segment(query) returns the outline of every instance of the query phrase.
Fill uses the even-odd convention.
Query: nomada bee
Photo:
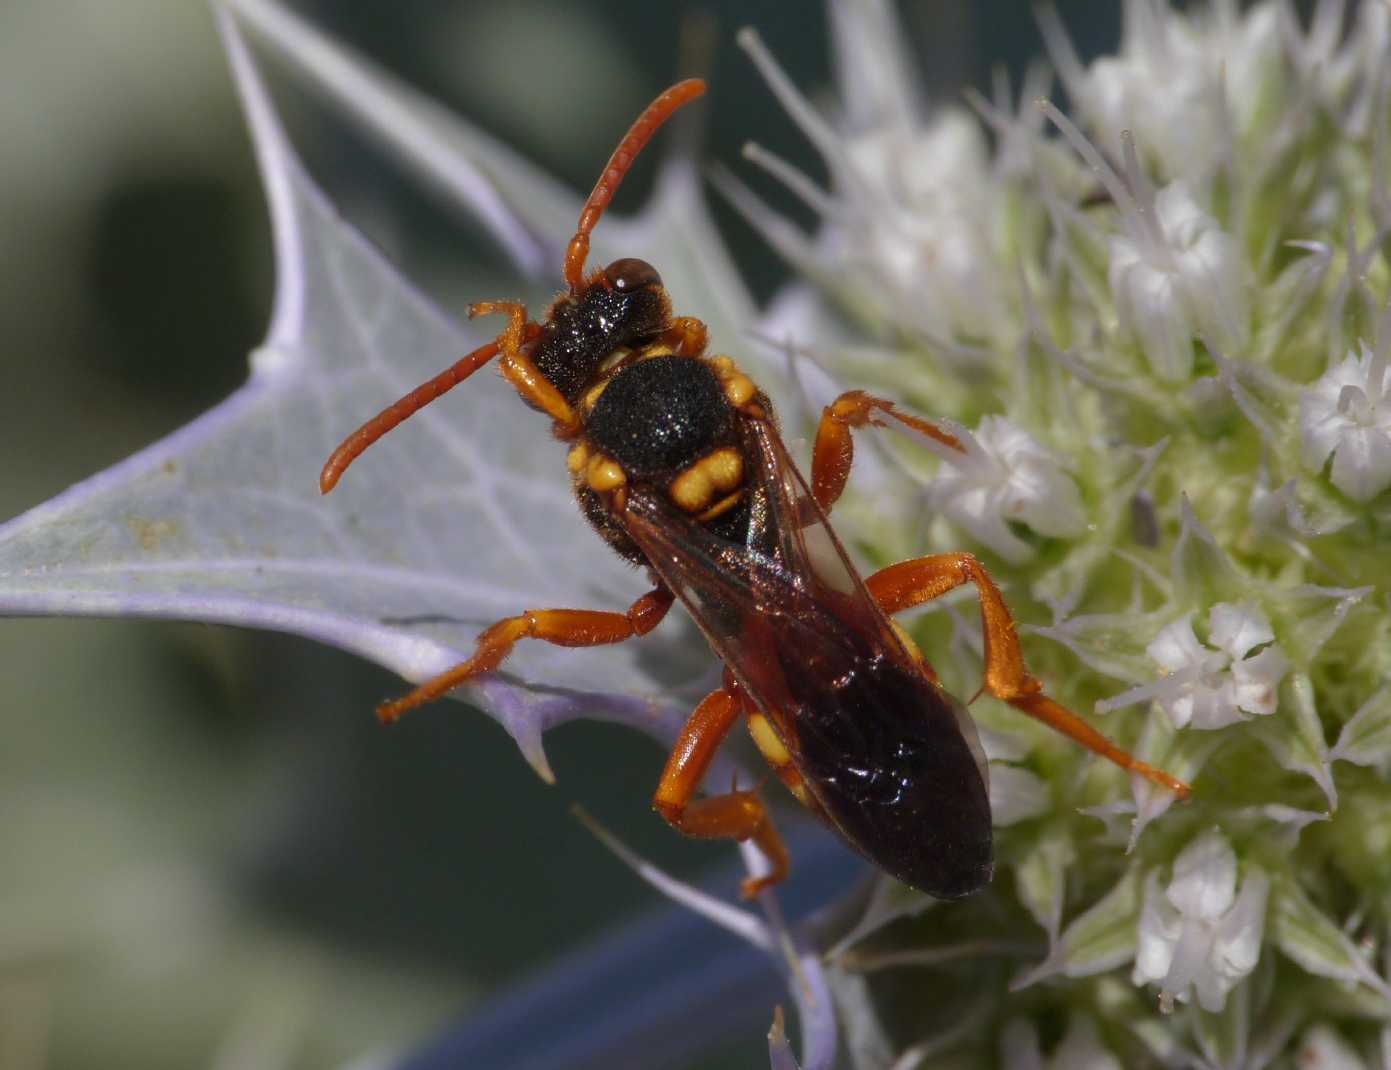
[[[499,621],[481,633],[473,657],[377,710],[388,722],[501,665],[522,638],[578,648],[618,643],[648,634],[680,599],[725,667],[722,684],[695,707],[672,750],[653,797],[654,808],[675,828],[693,837],[752,839],[771,863],[767,875],[743,883],[746,898],[786,877],[789,856],[758,793],[744,789],[696,798],[703,776],[727,732],[741,717],[777,776],[803,804],[885,872],[934,897],[969,895],[990,880],[993,862],[987,763],[966,705],[940,687],[936,673],[892,616],[970,582],[980,595],[984,640],[984,690],[1122,767],[1186,798],[1187,785],[1129,755],[1046,694],[1025,665],[1009,610],[986,569],[969,553],[939,554],[902,562],[861,579],[827,520],[849,477],[855,431],[893,421],[960,450],[953,435],[868,393],[849,391],[824,409],[815,440],[809,484],[787,455],[769,399],[729,356],[707,354],[707,327],[693,316],[676,316],[656,268],[641,259],[624,258],[585,274],[590,235],[643,146],[675,111],[704,93],[704,82],[692,79],[669,88],[642,113],[615,150],[584,207],[564,258],[565,289],[537,322],[515,301],[474,304],[469,315],[506,314],[504,331],[367,422],[336,449],[321,473],[321,491],[330,492],[351,463],[379,437],[493,360],[526,404],[551,418],[553,435],[569,447],[566,461],[581,513],[618,554],[649,572],[654,586],[623,612],[536,608]]]

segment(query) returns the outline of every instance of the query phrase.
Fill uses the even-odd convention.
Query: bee
[[[352,462],[382,435],[493,360],[526,404],[550,419],[553,436],[568,446],[566,464],[581,514],[615,552],[649,573],[653,587],[622,613],[568,608],[529,609],[483,630],[472,657],[377,710],[387,723],[501,664],[523,638],[578,648],[619,643],[648,634],[679,599],[725,666],[721,685],[698,704],[675,743],[653,797],[654,808],[677,830],[695,837],[753,840],[770,863],[766,874],[742,884],[747,898],[782,880],[789,871],[789,855],[757,791],[743,790],[697,797],[705,773],[728,731],[742,718],[773,771],[798,800],[886,873],[936,898],[962,897],[987,884],[994,868],[987,763],[967,707],[940,686],[936,673],[892,616],[969,583],[978,590],[984,631],[984,690],[1135,774],[1186,798],[1188,786],[1126,753],[1048,695],[1026,668],[1009,609],[985,567],[970,553],[946,553],[900,562],[862,579],[826,518],[848,482],[856,431],[894,422],[961,450],[952,434],[869,393],[849,391],[824,408],[815,440],[809,483],[788,457],[769,398],[729,356],[707,354],[707,327],[693,316],[676,316],[657,269],[642,259],[625,258],[585,273],[591,233],[641,150],[673,113],[705,92],[705,83],[691,78],[668,89],[648,106],[620,142],[586,202],[564,256],[564,290],[537,321],[515,301],[474,304],[469,315],[504,314],[509,322],[497,337],[391,405],[344,440],[321,471],[320,490],[329,493]]]

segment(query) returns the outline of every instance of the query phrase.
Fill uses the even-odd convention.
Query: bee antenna
[[[567,248],[564,263],[564,278],[572,293],[579,291],[589,247],[589,236],[616,193],[624,177],[645,145],[676,110],[705,93],[707,87],[703,80],[692,78],[677,83],[658,96],[638,117],[612,154],[582,210],[577,229]]]

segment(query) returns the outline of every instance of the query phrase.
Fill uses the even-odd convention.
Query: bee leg
[[[1190,787],[1174,777],[1139,760],[1110,741],[1074,713],[1043,693],[1042,684],[1027,671],[1011,614],[993,580],[977,559],[970,553],[949,553],[910,560],[886,567],[866,580],[867,588],[886,614],[893,614],[935,598],[963,584],[974,583],[980,598],[984,637],[984,690],[1132,773],[1136,773],[1186,799],[1191,793]]]
[[[852,430],[869,426],[888,427],[883,417],[890,418],[947,446],[965,452],[956,438],[929,421],[897,410],[893,402],[856,390],[844,393],[824,409],[814,444],[811,480],[813,495],[824,512],[829,512],[844,490],[853,461]]]
[[[560,438],[573,438],[582,430],[582,420],[556,387],[544,377],[521,346],[540,331],[528,331],[525,306],[516,302],[482,302],[470,306],[469,318],[501,312],[510,316],[509,325],[498,338],[501,373],[527,403],[553,418]]]
[[[746,879],[740,889],[745,899],[784,879],[789,871],[789,855],[759,796],[753,791],[737,791],[697,799],[693,798],[717,750],[741,711],[738,697],[722,687],[704,698],[691,715],[676,742],[653,797],[653,806],[669,824],[686,835],[702,838],[752,839],[771,864],[771,872],[759,879]]]
[[[403,697],[378,707],[377,715],[384,722],[393,722],[407,711],[441,697],[455,687],[480,674],[494,670],[505,660],[518,640],[526,638],[539,639],[559,646],[586,647],[619,643],[633,637],[647,634],[663,619],[673,602],[673,594],[664,587],[658,587],[636,600],[625,613],[588,610],[560,609],[531,610],[497,622],[481,634],[472,658],[427,681]]]
[[[671,326],[661,335],[661,341],[671,346],[675,353],[682,356],[695,357],[704,353],[708,342],[708,329],[702,321],[695,317],[681,316],[671,320]]]

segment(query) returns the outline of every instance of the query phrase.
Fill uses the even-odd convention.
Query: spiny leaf
[[[292,631],[355,651],[417,681],[467,658],[479,630],[500,617],[544,605],[622,609],[645,585],[588,530],[575,510],[559,449],[498,376],[485,372],[372,448],[328,500],[316,491],[317,472],[332,445],[362,420],[492,335],[490,322],[467,334],[420,295],[339,217],[301,168],[276,119],[266,91],[229,14],[219,16],[255,138],[271,208],[277,272],[274,319],[265,343],[252,355],[250,380],[228,400],[189,426],[0,528],[0,613],[173,617]],[[586,652],[523,643],[507,670],[464,690],[468,698],[504,723],[542,775],[550,775],[539,742],[545,727],[578,715],[618,719],[670,736],[710,665],[691,632],[677,618],[641,643]],[[632,250],[679,250],[667,279],[709,302],[709,314],[727,336],[748,304],[708,225],[689,162],[669,165],[656,198],[638,221],[604,220],[602,242]],[[481,173],[493,191],[538,186],[537,172],[484,138],[452,141],[455,168]],[[336,55],[337,89],[371,111],[409,115],[414,102],[344,55]],[[279,46],[296,61],[323,60],[325,42],[304,38],[292,21]],[[556,225],[556,198],[537,196],[537,217],[513,223],[517,234]],[[363,714],[380,696],[363,696]],[[567,234],[550,235],[558,249]]]

